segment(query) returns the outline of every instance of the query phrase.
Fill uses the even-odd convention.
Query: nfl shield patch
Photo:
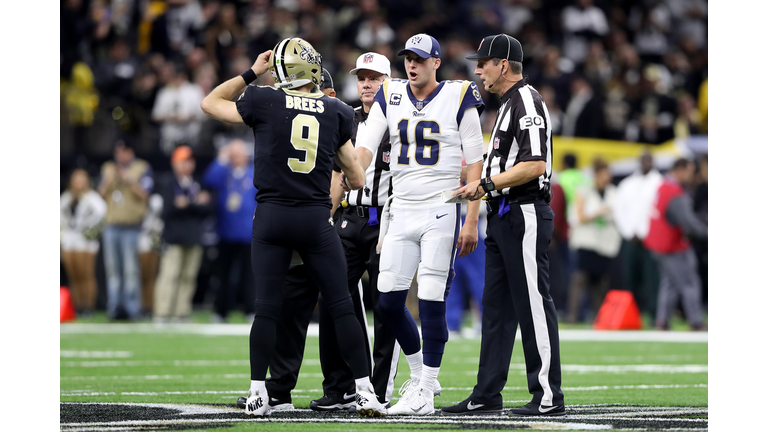
[[[344,220],[341,225],[341,227],[342,229],[346,227],[347,226],[347,222],[349,221],[345,220]]]
[[[366,54],[363,59],[363,63],[372,63],[373,61],[373,55],[371,54]]]
[[[383,152],[382,158],[385,163],[389,164],[390,162],[390,153],[388,150],[387,152]]]
[[[500,139],[499,137],[495,137],[493,146],[495,149],[499,149],[499,145]]]

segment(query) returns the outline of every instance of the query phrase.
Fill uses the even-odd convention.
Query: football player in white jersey
[[[381,252],[378,288],[381,293],[379,305],[405,354],[410,367],[411,379],[403,386],[401,399],[387,411],[391,415],[428,415],[434,413],[434,388],[448,335],[445,314],[445,300],[454,274],[453,264],[458,248],[460,257],[471,253],[477,245],[479,201],[470,201],[465,225],[461,227],[461,203],[446,203],[442,192],[459,189],[463,156],[467,162],[467,181],[479,180],[483,161],[483,139],[479,117],[484,105],[475,83],[467,81],[436,81],[436,71],[440,65],[440,46],[434,38],[424,33],[410,38],[398,55],[403,55],[408,80],[390,79],[383,82],[376,95],[367,121],[359,126],[357,137],[357,151],[364,168],[368,166],[385,132],[389,130],[391,146],[390,168],[393,178],[393,196],[388,200],[389,224],[381,227]],[[417,270],[419,310],[423,343],[413,318],[405,306],[408,289]]]

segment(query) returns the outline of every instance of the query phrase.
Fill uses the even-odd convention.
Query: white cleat
[[[388,413],[387,408],[379,402],[377,397],[374,393],[365,391],[358,391],[355,397],[355,405],[357,413],[361,417],[367,416],[372,417],[385,417]]]
[[[245,412],[246,415],[254,417],[262,417],[271,415],[272,407],[268,404],[269,399],[265,392],[263,396],[249,390],[248,397],[246,401]]]
[[[442,388],[439,382],[436,378],[435,383],[433,390],[434,396],[436,397],[441,395],[441,390]]]
[[[399,392],[402,396],[400,400],[388,410],[388,415],[411,415],[418,416],[431,415],[435,413],[434,404],[434,393],[432,390],[421,388],[409,380],[404,383]]]

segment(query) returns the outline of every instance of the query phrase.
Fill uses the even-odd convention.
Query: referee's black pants
[[[507,381],[517,327],[520,326],[525,359],[528,388],[533,397],[532,402],[546,406],[564,404],[561,381],[560,352],[556,308],[549,294],[548,247],[553,231],[554,213],[545,201],[538,200],[530,203],[512,203],[506,213],[500,217],[497,209],[488,213],[487,220],[485,288],[483,293],[482,338],[477,383],[470,398],[473,402],[491,405],[503,405],[501,392]]]
[[[365,308],[365,296],[373,309],[373,347],[366,344],[368,367],[372,372],[371,380],[379,401],[385,404],[390,401],[399,357],[399,348],[394,335],[378,307],[378,303],[380,294],[377,287],[380,255],[375,252],[379,234],[379,225],[370,225],[368,212],[376,208],[350,206],[343,210],[340,220],[336,222],[336,228],[345,250],[347,265],[348,288],[354,304],[357,317],[369,342],[367,318]],[[339,348],[344,342],[340,343],[337,334],[333,331],[332,320],[321,298],[320,307],[320,329],[319,350],[321,366],[324,375],[323,388],[325,395],[340,395],[344,393],[354,393],[354,382],[350,368],[340,354]],[[360,280],[367,269],[369,277],[368,289],[364,290]],[[378,215],[381,216],[381,207],[378,207]]]
[[[277,338],[279,342],[269,364],[269,377],[266,381],[266,387],[270,398],[274,398],[281,402],[292,402],[291,392],[296,386],[304,353],[308,327],[317,304],[319,291],[310,276],[306,266],[300,264],[291,266],[287,274],[281,311],[281,315],[277,330]]]

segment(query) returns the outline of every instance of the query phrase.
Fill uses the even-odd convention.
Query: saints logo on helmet
[[[269,69],[277,87],[291,89],[301,87],[312,82],[317,87],[321,86],[322,66],[321,55],[306,41],[300,38],[286,38],[277,44],[273,50],[269,60]]]

